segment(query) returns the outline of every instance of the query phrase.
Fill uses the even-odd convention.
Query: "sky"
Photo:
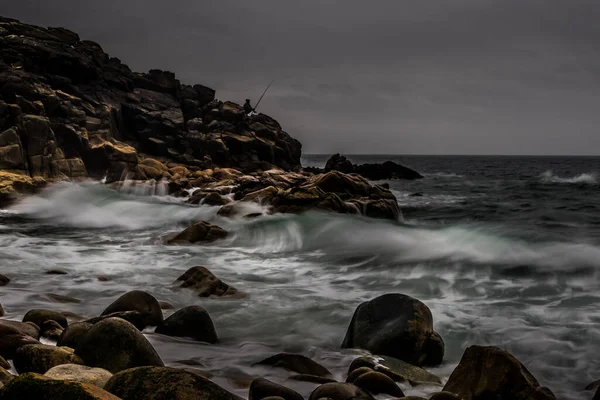
[[[217,98],[242,103],[247,96],[255,103],[271,79],[275,81],[257,110],[275,117],[286,131],[303,143],[303,153],[394,154],[596,155],[600,153],[600,3],[596,0],[307,0],[300,1],[272,0],[241,1],[227,0],[111,0],[95,1],[69,0],[0,0],[0,14],[43,26],[62,26],[78,32],[81,38],[96,41],[109,53],[140,73],[154,68],[174,71],[183,84],[199,83],[217,89]]]

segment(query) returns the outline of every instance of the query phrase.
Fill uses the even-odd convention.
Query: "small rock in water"
[[[46,275],[66,275],[69,273],[64,270],[60,269],[53,269],[45,272]]]
[[[19,374],[30,372],[34,372],[43,374],[53,367],[63,364],[83,364],[83,360],[76,356],[73,349],[66,347],[61,347],[39,344],[29,344],[21,347],[17,350],[14,359],[15,368]]]
[[[97,277],[97,280],[101,282],[106,282],[111,281],[111,278],[109,276],[101,275]]]
[[[82,337],[77,338],[76,354],[80,356],[88,366],[99,367],[114,373],[130,368],[142,366],[164,366],[163,362],[147,339],[131,324],[119,318],[109,318],[93,325]]]
[[[46,296],[49,299],[59,303],[70,303],[77,304],[81,303],[81,300],[68,296],[61,295],[52,293],[47,293]]]
[[[84,383],[88,383],[103,388],[108,380],[113,376],[109,371],[99,368],[94,368],[83,365],[73,364],[64,364],[53,367],[43,375],[51,379],[73,381]]]
[[[64,331],[63,327],[57,322],[52,320],[48,320],[42,324],[40,331],[40,336],[53,340],[58,340],[61,336]]]
[[[331,372],[321,365],[309,358],[300,354],[280,353],[258,362],[253,365],[269,365],[274,367],[278,367],[301,374],[307,374],[322,377],[331,376]]]
[[[4,316],[5,314],[5,312],[2,306],[2,304],[0,304],[0,317]]]
[[[180,287],[193,289],[200,297],[205,297],[214,296],[218,297],[231,296],[240,296],[244,295],[235,288],[230,286],[218,278],[204,266],[196,266],[187,270],[184,274],[177,278],[176,283],[181,282]]]
[[[348,377],[349,382],[352,376],[354,380],[360,375],[356,371],[365,371],[365,368],[383,373],[395,381],[407,381],[414,385],[421,384],[441,384],[441,379],[435,375],[419,367],[407,363],[401,360],[386,356],[363,356],[353,360],[349,368]]]
[[[172,238],[166,241],[167,244],[181,244],[190,243],[192,244],[200,242],[211,242],[228,237],[228,232],[217,226],[200,220]]]
[[[327,398],[333,400],[375,400],[372,396],[355,385],[348,383],[328,383],[320,386],[311,393],[309,400],[315,400]]]
[[[144,291],[135,290],[126,293],[120,297],[111,304],[102,312],[101,316],[103,316],[118,312],[129,311],[136,311],[142,314],[145,318],[146,326],[157,326],[162,324],[163,320],[162,311],[158,302],[152,295]]]
[[[36,373],[25,373],[7,383],[2,390],[2,400],[53,400],[57,399],[66,400],[120,400],[120,399],[94,385],[72,381],[60,380],[55,380]]]
[[[0,274],[0,287],[5,286],[10,282],[10,279],[4,275]]]
[[[281,385],[275,383],[263,378],[258,378],[253,380],[250,386],[248,400],[262,400],[269,397],[280,397],[286,400],[304,400],[300,394],[293,390]]]
[[[116,373],[106,384],[103,389],[123,399],[166,400],[180,399],[219,400],[241,400],[239,397],[227,391],[209,380],[190,372],[178,369],[165,367],[139,367]]]
[[[54,321],[64,328],[68,327],[68,322],[65,316],[61,313],[56,311],[40,309],[32,309],[26,313],[23,319],[23,322],[31,322],[35,324],[40,327],[47,321]]]
[[[501,400],[555,400],[556,398],[548,388],[541,387],[533,375],[511,354],[497,347],[472,345],[466,349],[457,367],[452,373],[442,391],[453,393],[463,400],[477,400],[484,396]]]
[[[163,324],[157,327],[155,332],[169,336],[182,337],[189,337],[199,341],[215,344],[218,341],[217,334],[213,323],[208,313],[204,308],[197,306],[189,306],[178,311],[166,319]]]
[[[388,376],[379,372],[372,371],[363,374],[359,376],[354,380],[353,384],[358,387],[369,392],[374,395],[383,394],[387,394],[396,397],[404,397],[404,393],[396,383]]]

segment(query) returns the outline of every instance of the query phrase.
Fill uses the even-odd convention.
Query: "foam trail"
[[[598,182],[596,173],[584,173],[571,177],[562,177],[555,175],[550,169],[541,174],[540,178],[543,183],[549,183],[572,184],[597,184]]]

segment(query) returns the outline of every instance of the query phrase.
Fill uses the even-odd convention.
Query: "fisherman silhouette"
[[[250,99],[246,99],[246,101],[244,105],[243,106],[244,112],[248,117],[253,111],[254,113],[254,108],[252,107],[250,103]]]

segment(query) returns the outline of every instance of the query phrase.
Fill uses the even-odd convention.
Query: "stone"
[[[352,383],[360,376],[366,373],[374,371],[373,370],[373,369],[369,367],[360,367],[355,369],[354,369],[349,372],[347,377],[346,380],[347,383]]]
[[[0,356],[0,368],[10,369],[11,367],[11,366],[4,358]]]
[[[362,303],[355,312],[343,342],[341,348],[361,348],[376,354],[390,356],[417,366],[436,366],[442,362],[444,351],[443,340],[433,331],[433,321],[431,313],[428,307],[417,299],[401,294],[386,294],[368,302]]]
[[[352,173],[354,169],[353,165],[346,157],[342,156],[338,153],[330,157],[326,163],[325,167],[324,172],[329,172],[335,170],[344,173]]]
[[[254,365],[268,365],[281,368],[301,374],[312,375],[314,376],[325,377],[331,376],[331,372],[321,365],[307,357],[300,354],[280,353],[255,363]]]
[[[75,364],[61,364],[50,369],[43,375],[51,379],[72,381],[91,384],[103,388],[108,380],[113,376],[109,371],[99,368],[94,368],[83,365]]]
[[[243,295],[235,288],[230,286],[222,281],[209,271],[206,267],[200,266],[196,266],[187,270],[184,274],[177,278],[176,283],[180,282],[180,287],[194,290],[199,297],[215,297],[236,296]]]
[[[353,375],[356,377],[355,371],[369,372],[364,369],[380,372],[388,376],[395,381],[400,382],[406,381],[414,385],[424,384],[433,385],[437,385],[441,384],[441,379],[437,376],[419,367],[409,364],[404,361],[387,356],[378,356],[366,355],[353,360],[349,368],[348,377],[350,383],[350,376]]]
[[[499,400],[555,400],[556,398],[549,389],[541,387],[533,375],[511,354],[497,347],[473,345],[466,349],[458,365],[449,378],[442,391],[454,394],[463,400],[475,400],[493,398]]]
[[[296,375],[292,375],[288,377],[289,380],[293,380],[305,382],[320,384],[328,383],[337,382],[337,381],[331,378],[323,377],[314,375],[306,374],[298,374]]]
[[[349,383],[326,383],[316,388],[310,395],[309,400],[315,400],[327,398],[333,400],[374,400],[374,398],[368,393],[354,385]]]
[[[0,392],[0,398],[3,400],[22,400],[26,399],[45,400],[120,400],[119,398],[93,385],[84,383],[61,380],[54,380],[35,373],[27,373],[17,377],[6,384]]]
[[[40,332],[40,337],[44,337],[53,340],[58,340],[61,336],[65,329],[57,322],[53,320],[48,320],[41,325]]]
[[[147,315],[142,314],[138,311],[120,311],[85,320],[85,322],[92,324],[92,325],[103,320],[110,318],[119,318],[124,320],[134,325],[137,329],[141,331],[149,325]]]
[[[29,344],[20,347],[16,352],[14,359],[15,368],[19,374],[33,372],[43,374],[50,369],[55,366],[63,364],[83,364],[82,360],[74,354],[74,350],[67,347],[61,347],[39,344]]]
[[[388,376],[379,372],[371,371],[360,375],[353,382],[354,385],[374,395],[385,394],[395,397],[404,397],[404,393],[396,383]]]
[[[0,274],[0,287],[5,286],[10,282],[10,279],[4,275]]]
[[[228,232],[221,228],[215,225],[213,225],[204,221],[199,221],[189,227],[183,231],[167,241],[167,244],[195,243],[202,242],[206,243],[215,241],[227,237]]]
[[[432,395],[429,400],[462,400],[461,398],[452,393],[443,391],[439,392]]]
[[[250,386],[248,400],[261,400],[270,397],[280,397],[286,400],[303,400],[303,397],[298,393],[293,390],[280,385],[263,378],[258,378],[253,380]]]
[[[217,334],[213,323],[207,311],[203,308],[199,306],[188,306],[178,311],[166,319],[163,324],[157,327],[155,332],[163,335],[179,337],[188,337],[198,341],[214,344],[218,342]]]
[[[2,319],[4,320],[0,320],[0,337],[6,334],[14,334],[16,333],[33,337],[37,339],[39,336],[40,329],[36,324],[29,322],[23,322],[8,320]]]
[[[141,366],[164,366],[163,362],[147,339],[131,324],[119,318],[109,318],[94,324],[78,341],[75,351],[84,361],[87,366],[99,367],[114,373],[130,368]]]
[[[103,386],[105,390],[125,400],[130,399],[159,400],[242,400],[239,397],[229,392],[210,381],[196,374],[187,371],[165,367],[139,367],[117,373]]]
[[[40,327],[47,321],[54,321],[64,328],[66,328],[68,325],[67,319],[59,312],[50,310],[36,309],[32,309],[26,313],[23,319],[23,322],[31,322],[35,324]]]
[[[16,377],[10,373],[7,369],[10,369],[10,364],[6,363],[9,365],[6,367],[1,367],[0,365],[0,388],[2,388],[2,386],[10,381]],[[0,395],[1,397],[1,393],[0,391]]]
[[[92,328],[93,324],[86,322],[77,322],[69,325],[63,332],[57,341],[57,346],[64,346],[73,348],[77,349],[84,335]]]
[[[2,304],[0,304],[0,317],[4,316],[5,314],[4,307],[3,309]]]
[[[69,273],[64,270],[58,269],[53,269],[45,272],[46,275],[66,275]]]
[[[145,318],[145,322],[147,326],[157,326],[163,323],[163,318],[162,311],[158,302],[152,295],[144,291],[136,290],[126,293],[117,299],[102,312],[102,316],[118,312],[129,311],[136,311],[142,314]]]

